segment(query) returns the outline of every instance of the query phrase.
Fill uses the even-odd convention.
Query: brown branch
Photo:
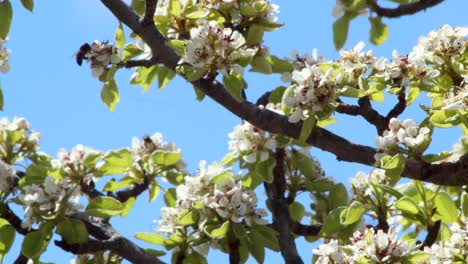
[[[125,202],[131,197],[136,197],[138,196],[146,190],[147,190],[150,182],[146,176],[146,174],[143,181],[143,182],[136,184],[130,188],[119,191],[114,195],[120,202]]]
[[[228,233],[228,243],[229,259],[229,263],[232,264],[237,264],[241,263],[239,248],[240,246],[240,242],[239,240],[231,230],[229,235]]]
[[[305,236],[314,236],[318,235],[322,227],[322,225],[304,225],[300,223],[296,222],[291,224],[291,228],[292,232],[298,235]]]
[[[109,250],[117,254],[132,263],[159,264],[165,263],[153,256],[137,245],[117,232],[108,222],[100,218],[91,217],[83,213],[78,213],[72,216],[73,218],[81,220],[85,225],[90,235],[94,237],[98,240],[104,240],[101,242],[93,242],[87,246],[89,250],[100,247],[104,247],[101,249]],[[65,246],[64,250],[71,252],[71,250],[80,250],[76,248],[77,245],[68,245],[72,248],[66,248],[67,245],[60,241],[59,242],[58,242],[60,246]]]
[[[155,0],[145,0],[145,12],[143,18],[141,19],[141,23],[144,27],[145,26],[149,24],[154,23],[154,20],[153,20],[156,9],[157,3],[159,1]]]
[[[8,204],[0,204],[0,218],[2,218],[6,220],[14,227],[16,231],[22,235],[24,235],[28,234],[31,230],[30,230],[21,226],[22,221],[10,208]]]
[[[92,199],[102,196],[104,196],[104,194],[95,189],[95,184],[91,177],[89,176],[85,176],[80,182],[80,187],[81,191],[87,195]]]
[[[157,58],[153,56],[149,59],[137,60],[130,60],[126,62],[125,63],[125,67],[128,68],[144,66],[144,67],[148,68],[156,64],[157,64]]]
[[[291,233],[291,229],[290,227],[291,221],[287,203],[284,195],[286,191],[286,186],[284,162],[285,152],[284,148],[278,148],[275,152],[276,165],[273,171],[273,181],[271,184],[265,183],[267,194],[272,210],[273,226],[276,231],[278,231],[278,240],[281,253],[284,259],[285,263],[293,263],[302,264],[303,262],[298,253],[294,239],[294,237]]]
[[[389,111],[385,118],[386,123],[388,124],[391,118],[395,118],[402,114],[406,108],[407,104],[406,103],[406,95],[405,90],[403,87],[398,93],[397,100],[398,98],[398,103]]]
[[[396,18],[406,15],[411,15],[424,10],[428,8],[432,7],[444,1],[442,0],[422,0],[417,2],[406,4],[402,4],[395,8],[385,8],[380,6],[377,2],[377,0],[367,0],[371,10],[381,17]]]
[[[387,127],[387,122],[385,122],[385,118],[372,108],[369,98],[367,97],[360,98],[358,101],[359,106],[347,104],[343,102],[339,99],[337,99],[338,105],[335,111],[339,113],[354,116],[362,116],[366,121],[375,126],[380,136]]]
[[[260,109],[255,105],[248,102],[238,102],[224,89],[223,85],[216,81],[205,79],[201,79],[192,83],[202,91],[229,111],[246,121],[263,130],[297,139],[301,131],[302,121],[294,124],[289,123],[286,117],[265,109]],[[180,58],[174,51],[165,45],[165,39],[154,26],[150,25],[144,27],[140,24],[138,15],[121,0],[101,0],[114,15],[142,38],[151,49],[157,61],[174,71]],[[461,186],[468,184],[468,158],[463,158],[457,163],[428,164],[411,159],[407,161],[403,176],[409,178],[441,185]],[[375,161],[373,157],[376,152],[374,148],[353,143],[323,128],[316,127],[306,141],[310,145],[332,153],[340,160],[374,166]]]
[[[15,264],[27,264],[29,260],[27,257],[22,254],[22,252],[20,252],[18,256],[14,262],[12,263]]]
[[[422,250],[426,247],[431,247],[435,242],[439,233],[440,228],[441,224],[441,220],[437,220],[433,225],[428,227],[427,234],[425,239],[421,247],[419,248]]]
[[[87,254],[105,250],[109,249],[113,247],[112,243],[116,243],[113,241],[105,241],[91,240],[85,243],[75,244],[70,244],[64,240],[59,240],[61,241],[55,240],[54,244],[59,247],[63,250],[75,254]]]

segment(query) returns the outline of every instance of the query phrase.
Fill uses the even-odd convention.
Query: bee
[[[87,43],[83,43],[85,44],[81,45],[77,53],[76,54],[76,61],[79,66],[81,66],[85,57],[87,53],[91,51],[91,46]]]

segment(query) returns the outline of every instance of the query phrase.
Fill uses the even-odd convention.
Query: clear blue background
[[[174,142],[183,150],[184,158],[192,172],[196,172],[199,160],[218,161],[228,152],[227,135],[240,120],[208,98],[202,103],[196,102],[192,87],[179,78],[175,79],[161,92],[154,86],[144,95],[140,87],[130,86],[128,80],[133,70],[123,70],[117,74],[121,98],[115,112],[109,112],[100,99],[101,83],[92,77],[87,64],[80,67],[76,65],[74,55],[81,44],[95,40],[108,40],[113,42],[114,31],[118,22],[99,1],[84,0],[66,1],[37,1],[33,15],[22,8],[19,1],[14,1],[14,18],[7,47],[12,50],[11,59],[12,71],[0,77],[5,99],[5,109],[2,116],[12,117],[27,117],[33,129],[42,133],[41,150],[54,156],[59,148],[70,149],[76,145],[81,144],[103,151],[129,146],[132,137],[161,132],[167,140]],[[334,20],[330,13],[336,1],[278,0],[273,2],[280,5],[280,21],[286,25],[275,32],[266,34],[265,43],[274,55],[287,57],[293,49],[310,53],[314,47],[328,59],[338,58],[338,54],[333,45],[331,28]],[[418,36],[424,35],[444,24],[455,26],[467,26],[466,11],[468,7],[466,0],[450,0],[419,14],[399,19],[383,19],[390,27],[390,38],[380,47],[369,45],[365,48],[375,50],[376,55],[390,57],[393,48],[404,54],[408,53],[417,42]],[[142,195],[133,211],[124,219],[117,218],[112,221],[117,230],[131,239],[135,232],[152,232],[155,227],[154,220],[159,219],[159,210],[162,205],[162,198],[151,204],[147,203],[147,195]],[[360,118],[343,118],[338,114],[339,122],[328,129],[355,142],[373,146],[376,135],[375,130]],[[370,167],[336,161],[333,155],[313,148],[312,153],[320,159],[327,174],[347,184],[349,177],[353,177],[358,170],[369,171]],[[250,73],[246,77],[249,83],[248,98],[254,102],[258,96],[280,84],[279,76],[265,76]],[[352,21],[346,48],[350,48],[362,39],[367,43],[369,24],[365,16]],[[449,150],[462,133],[459,129],[436,132],[431,151]],[[43,256],[43,260],[66,264],[73,256],[51,246]],[[308,244],[297,238],[298,248],[306,264],[311,261],[312,250],[318,245]],[[19,242],[22,237],[18,236],[14,247],[3,262],[12,263],[19,253]],[[216,253],[211,253],[208,262],[228,263],[228,256]],[[268,251],[265,263],[283,263],[280,254]],[[403,116],[422,121],[421,112],[417,106]],[[387,111],[394,101],[389,99],[389,104],[376,106]],[[152,245],[137,242],[140,246],[147,247]],[[168,256],[164,260],[170,262]],[[254,263],[252,257],[249,262]]]

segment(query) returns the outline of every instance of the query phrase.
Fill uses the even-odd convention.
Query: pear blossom
[[[119,53],[117,48],[113,45],[107,42],[103,42],[96,40],[91,44],[89,51],[84,55],[84,60],[89,61],[92,72],[93,77],[100,77],[104,73],[108,66],[108,65],[120,63],[122,60]]]
[[[19,195],[18,199],[24,210],[24,219],[21,225],[26,228],[31,228],[33,224],[39,223],[57,213],[60,208],[65,215],[70,215],[77,212],[82,206],[78,202],[80,195],[80,189],[79,185],[73,184],[66,178],[64,178],[59,180],[47,175],[42,184],[34,184],[28,185],[23,188],[23,192]],[[67,197],[67,201],[63,200]]]
[[[350,179],[349,182],[351,186],[351,190],[355,196],[367,196],[371,194],[372,193],[371,184],[372,182],[380,184],[387,184],[388,182],[385,177],[385,171],[384,171],[380,169],[376,169],[367,174],[362,172],[358,172],[355,177]]]
[[[29,129],[29,122],[25,118],[21,118],[15,117],[11,122],[8,118],[4,118],[0,119],[0,142],[8,137],[14,132],[18,137],[15,138],[15,142],[11,145],[11,143],[3,143],[0,147],[0,158],[9,164],[13,164],[22,159],[30,156],[36,153],[39,146],[39,142],[40,134],[36,132]]]
[[[54,168],[58,168],[63,169],[66,175],[72,179],[79,181],[84,177],[93,175],[96,173],[98,165],[97,165],[96,161],[102,154],[102,153],[93,149],[84,146],[80,144],[75,147],[69,152],[64,149],[60,149],[57,155],[57,159],[52,160],[51,163]]]
[[[314,249],[313,252],[315,255],[319,256],[315,264],[341,263],[350,263],[350,259],[349,258],[343,250],[339,248],[339,245],[337,240],[332,239],[327,243],[321,244],[318,249]]]
[[[459,88],[461,89],[454,89],[447,93],[447,97],[443,100],[443,104],[442,109],[447,110],[461,110],[468,109],[468,83],[467,83],[462,87]]]
[[[9,58],[10,50],[7,49],[3,47],[3,44],[6,42],[7,38],[4,39],[0,38],[0,72],[5,73],[7,73],[10,69]]]
[[[231,140],[229,142],[229,148],[234,158],[242,156],[243,160],[249,163],[254,163],[258,161],[264,161],[268,159],[272,150],[276,148],[276,141],[274,136],[270,136],[268,137],[264,131],[255,127],[249,123],[244,121],[242,124],[236,126],[233,131],[228,135]]]
[[[14,167],[13,167],[1,160],[0,161],[0,193],[7,193],[12,191],[14,187],[16,179],[17,180],[18,180],[18,176],[16,175],[16,171]]]
[[[244,37],[237,31],[233,30],[230,28],[223,28],[214,21],[209,21],[203,25],[190,29],[190,40],[187,41],[187,48],[186,52],[182,57],[180,63],[188,63],[197,68],[201,68],[206,66],[213,67],[218,70],[224,75],[228,75],[234,72],[243,75],[243,67],[239,64],[239,60],[253,57],[257,53],[255,49],[246,47]]]

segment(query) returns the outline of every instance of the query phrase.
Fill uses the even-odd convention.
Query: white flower
[[[4,39],[0,38],[0,72],[5,73],[6,73],[10,70],[9,57],[10,51],[7,49],[3,47],[3,45],[6,41],[9,38]]]
[[[241,156],[246,162],[251,163],[255,163],[259,158],[259,161],[263,161],[267,160],[270,154],[270,151],[276,148],[276,141],[274,137],[267,137],[264,131],[255,127],[246,121],[241,124],[236,126],[233,131],[228,135],[231,140],[229,142],[229,148],[234,158]]]
[[[95,40],[91,45],[89,50],[84,56],[84,60],[91,62],[90,67],[91,68],[93,77],[100,77],[104,73],[108,66],[108,65],[120,63],[122,60],[119,53],[117,48],[111,44],[107,42],[102,42]]]

